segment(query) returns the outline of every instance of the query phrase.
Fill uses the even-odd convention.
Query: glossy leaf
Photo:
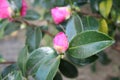
[[[100,22],[99,31],[104,33],[107,34],[108,34],[108,27],[107,23],[105,19],[101,19]]]
[[[70,78],[74,78],[78,76],[78,72],[76,67],[72,64],[69,62],[65,60],[61,59],[60,65],[59,68],[60,72],[65,76]]]
[[[37,80],[53,80],[54,77],[57,72],[60,62],[60,56],[59,56],[55,58],[50,60],[44,60],[43,62],[40,66],[37,72],[35,77],[36,79]]]
[[[103,17],[107,18],[111,10],[112,4],[112,0],[102,0],[99,4],[99,10]]]
[[[96,55],[91,56],[85,59],[78,59],[73,57],[69,55],[67,55],[68,59],[73,63],[79,66],[84,66],[96,61],[98,58],[98,56]]]
[[[81,20],[79,16],[75,14],[76,15],[71,16],[73,17],[68,21],[66,28],[66,32],[69,42],[71,41],[74,36],[83,31],[83,25]]]
[[[17,64],[18,62],[18,65],[24,76],[25,76],[26,70],[26,63],[28,56],[28,50],[26,45],[21,51],[19,54]]]
[[[90,57],[90,56],[94,55],[108,47],[114,43],[114,40],[113,40],[108,36],[100,32],[94,31],[87,31],[83,32],[75,36],[70,43],[68,51],[67,50],[68,55],[70,55],[75,58],[82,59]]]
[[[84,17],[83,15],[81,18],[83,22],[83,24],[84,28],[83,26],[84,30],[98,30],[99,26],[99,23],[97,19],[93,17],[87,16]]]
[[[55,52],[52,48],[48,47],[42,47],[40,48],[39,48],[35,50],[30,54],[28,59],[27,62],[27,70],[31,70],[28,72],[33,75],[35,74],[35,73],[38,69],[41,64],[43,64],[44,61],[51,61],[51,63],[53,59],[56,59],[57,55],[56,50]],[[46,67],[47,67],[47,66],[46,65]]]
[[[61,74],[58,72],[57,72],[53,80],[63,80]]]
[[[24,18],[28,20],[38,20],[40,18],[40,14],[37,12],[33,10],[28,10],[26,16]]]
[[[28,47],[28,51],[31,52],[35,49],[37,49],[39,47],[41,39],[42,39],[42,33],[40,29],[40,27],[32,27],[31,26],[27,27],[26,37],[27,36],[26,40],[26,44]]]

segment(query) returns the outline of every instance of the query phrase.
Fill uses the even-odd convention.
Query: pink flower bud
[[[52,9],[51,8],[51,12],[54,22],[56,23],[54,24],[59,24],[70,17],[71,13],[70,7],[68,6],[66,7],[56,7]]]
[[[8,4],[7,0],[0,0],[0,18],[2,19],[10,17],[9,8],[9,2]]]
[[[55,50],[59,53],[63,53],[68,49],[69,45],[68,40],[66,36],[63,32],[59,32],[55,37],[53,41]]]
[[[25,16],[26,14],[27,9],[27,5],[25,0],[22,0],[22,5],[21,12],[21,16]]]
[[[14,14],[14,12],[8,1],[9,0],[0,0],[0,18],[3,19],[8,18],[12,18],[12,17]],[[25,16],[26,14],[27,9],[27,5],[25,0],[22,0],[22,5],[20,13],[20,16]]]

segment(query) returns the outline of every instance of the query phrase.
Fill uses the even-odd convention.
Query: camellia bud
[[[67,7],[56,7],[52,9],[51,8],[51,12],[54,22],[56,23],[54,24],[59,24],[65,20],[69,18],[70,18],[71,14],[71,10],[70,6],[65,6]]]
[[[8,1],[9,0],[0,0],[0,18],[3,19],[8,18],[12,18],[13,15],[14,17],[14,9],[13,9]],[[27,9],[27,5],[25,0],[22,0],[22,6],[20,10],[20,16],[25,16],[26,14]]]
[[[53,41],[54,47],[55,50],[59,53],[63,53],[68,49],[69,45],[67,37],[63,32],[59,32],[55,37]]]

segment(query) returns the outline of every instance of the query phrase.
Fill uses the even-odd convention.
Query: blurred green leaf
[[[54,58],[56,60],[57,55],[56,50],[55,52],[52,48],[48,47],[42,47],[40,48],[39,48],[35,50],[30,54],[28,59],[27,62],[27,70],[29,70],[29,73],[33,75],[35,74],[35,73],[38,69],[44,62],[45,61],[52,61],[50,62],[54,61]],[[47,66],[46,65],[46,67],[47,67]],[[43,70],[44,70],[44,69],[43,68]]]
[[[64,5],[65,1],[64,3],[64,0],[59,1],[53,0],[34,0],[33,3],[33,5],[43,6],[41,7],[49,9],[56,6],[60,6]]]
[[[0,53],[0,62],[2,62],[6,61],[2,56]]]
[[[19,67],[22,72],[22,73],[25,77],[26,71],[26,63],[28,56],[28,50],[26,45],[20,52],[18,58],[17,63]]]
[[[19,71],[12,71],[12,72],[8,74],[8,75],[3,78],[3,80],[24,80],[24,79],[21,72]]]
[[[87,16],[83,16],[81,17],[83,24],[84,28],[83,26],[84,30],[98,30],[99,26],[99,23],[97,19],[93,17]]]
[[[11,22],[7,24],[5,28],[4,35],[9,35],[13,32],[20,29],[20,27],[21,23],[17,22]]]
[[[84,66],[96,61],[98,58],[98,56],[94,55],[89,57],[85,59],[78,59],[73,57],[69,55],[67,55],[68,59],[73,63],[79,66]]]
[[[98,12],[99,11],[98,4],[99,4],[101,0],[90,0],[90,6],[93,12]]]
[[[75,14],[76,15],[71,16],[73,17],[68,21],[66,28],[66,34],[68,38],[69,42],[71,41],[73,37],[77,35],[79,33],[83,31],[83,25],[81,20],[79,16]]]
[[[57,72],[53,80],[63,80],[61,74],[58,72]]]
[[[6,25],[9,23],[7,20],[1,20],[0,23],[0,40],[4,35]]]
[[[97,54],[99,58],[100,63],[102,63],[104,65],[108,65],[111,61],[111,60],[107,55],[105,52],[102,51]]]
[[[54,80],[52,79],[56,76],[55,75],[57,72],[60,62],[60,56],[57,56],[57,57],[50,60],[48,59],[49,60],[44,60],[42,64],[40,66],[37,72],[35,77],[36,79],[37,80]]]
[[[104,33],[107,34],[108,34],[108,27],[107,23],[105,19],[101,19],[100,22],[99,31]]]
[[[26,44],[28,47],[28,51],[31,52],[39,47],[41,39],[42,39],[42,33],[40,27],[36,27],[28,26],[27,28],[26,37],[27,35],[26,40]]]
[[[14,71],[18,70],[18,66],[16,64],[12,64],[8,66],[4,68],[4,69],[1,73],[2,78],[3,78],[9,74],[10,73]]]
[[[41,14],[33,10],[28,10],[26,16],[24,18],[28,20],[36,20],[40,19],[41,16],[39,15]]]
[[[72,57],[80,59],[84,59],[96,54],[101,51],[108,47],[114,43],[114,40],[113,40],[108,36],[100,32],[96,31],[87,31],[83,32],[75,36],[72,40],[69,45],[69,48],[67,52],[69,56],[70,54]]]
[[[65,60],[61,59],[60,65],[59,68],[60,72],[65,76],[70,78],[74,78],[78,76],[78,72],[76,67],[72,64],[69,62]]]
[[[99,4],[99,10],[100,12],[103,17],[107,18],[111,10],[111,9],[113,2],[112,0],[102,0]]]

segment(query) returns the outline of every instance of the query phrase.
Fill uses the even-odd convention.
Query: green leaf
[[[84,16],[86,17],[82,16],[81,18],[83,22],[83,27],[84,25],[83,29],[84,27],[84,31],[87,30],[98,30],[99,28],[99,23],[96,18],[88,16]]]
[[[53,80],[54,77],[58,69],[60,62],[60,56],[57,57],[53,59],[49,60],[42,61],[44,62],[40,65],[40,66],[36,74],[36,78],[35,76],[36,80]]]
[[[85,59],[78,59],[73,57],[69,55],[67,55],[68,59],[73,63],[79,66],[84,66],[94,62],[98,59],[98,56],[96,55],[91,56]]]
[[[63,80],[61,74],[58,72],[57,72],[53,80]]]
[[[42,33],[40,29],[40,27],[36,27],[28,26],[27,29],[26,36],[27,36],[26,40],[26,44],[28,47],[28,51],[31,52],[39,47],[41,39],[42,39]]]
[[[6,61],[2,56],[0,53],[0,62],[5,62]]]
[[[8,74],[8,75],[3,78],[3,80],[24,80],[24,79],[21,72],[19,71],[14,71]]]
[[[107,23],[105,19],[101,19],[100,22],[99,31],[104,33],[107,34],[108,34],[108,27]]]
[[[6,25],[9,23],[7,20],[1,20],[0,23],[0,40],[4,35]]]
[[[114,40],[113,40],[108,36],[100,32],[94,31],[87,31],[83,32],[75,36],[72,40],[69,45],[69,48],[67,52],[69,56],[70,55],[75,58],[82,59],[84,59],[96,54],[101,51],[108,47],[114,43]]]
[[[65,60],[61,59],[60,65],[59,68],[60,72],[65,76],[70,78],[74,78],[78,76],[78,72],[76,67],[72,64],[69,62]]]
[[[75,14],[75,16],[74,14],[70,20],[69,20],[67,25],[66,28],[66,34],[68,38],[69,42],[71,41],[74,36],[83,31],[83,25],[81,20],[79,16]]]
[[[107,18],[111,10],[112,5],[113,1],[111,0],[102,0],[99,4],[99,10],[102,16],[106,18]]]
[[[1,74],[2,78],[3,78],[9,74],[10,73],[17,70],[18,68],[16,64],[12,64],[6,67],[5,68],[2,72]]]
[[[26,16],[24,18],[28,20],[37,20],[41,17],[39,13],[33,10],[28,10]]]
[[[13,32],[20,29],[20,27],[21,23],[15,22],[11,22],[7,24],[4,30],[4,35],[9,35]]]
[[[24,76],[25,76],[26,72],[26,63],[28,56],[28,50],[26,45],[21,51],[19,54],[17,64],[18,62],[18,65]]]
[[[111,61],[111,60],[107,55],[105,52],[102,51],[97,54],[97,55],[99,58],[100,63],[102,63],[104,65],[108,65]]]
[[[34,75],[37,70],[38,70],[39,66],[43,64],[44,61],[51,61],[51,63],[53,59],[53,61],[56,60],[57,55],[58,56],[55,50],[49,47],[42,47],[40,48],[35,50],[30,54],[28,59],[27,62],[27,70],[29,70],[29,73],[33,75]],[[46,65],[46,67],[47,67],[47,66]]]

